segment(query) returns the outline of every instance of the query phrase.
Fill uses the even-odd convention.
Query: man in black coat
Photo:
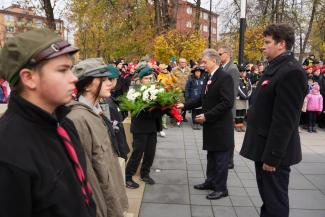
[[[260,217],[289,217],[289,205],[288,190],[290,166],[301,161],[302,157],[300,139],[298,131],[299,120],[307,86],[306,75],[300,63],[294,58],[293,54],[289,52],[294,44],[294,32],[293,28],[286,24],[273,24],[266,27],[264,31],[264,42],[263,51],[268,61],[268,65],[251,99],[251,106],[248,111],[247,129],[240,154],[249,159],[255,161],[256,176],[258,187],[263,202]]]
[[[196,116],[195,120],[199,123],[203,124],[203,150],[207,150],[207,177],[204,183],[193,186],[195,189],[204,190],[210,189],[214,191],[207,196],[207,199],[217,199],[228,196],[227,184],[228,170],[229,148],[234,145],[234,137],[233,122],[232,109],[234,101],[234,83],[231,76],[220,68],[220,55],[213,49],[206,49],[202,54],[202,61],[208,74],[202,93],[203,93],[202,97],[178,106],[180,108],[190,109],[202,106],[203,113]]]

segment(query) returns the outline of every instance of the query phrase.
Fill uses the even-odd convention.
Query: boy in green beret
[[[70,71],[73,64],[71,56],[79,50],[71,46],[68,42],[64,41],[55,33],[43,30],[33,30],[22,33],[8,39],[0,54],[0,76],[10,82],[14,89],[11,95],[7,111],[0,120],[0,134],[3,138],[0,142],[0,200],[2,204],[0,208],[0,216],[13,217],[21,216],[28,217],[60,216],[65,217],[77,216],[82,217],[96,217],[96,208],[92,198],[92,190],[87,180],[84,153],[76,130],[72,122],[64,116],[70,111],[64,105],[72,100],[72,94],[78,78]]]
[[[133,189],[139,188],[139,184],[133,181],[132,177],[136,172],[141,160],[143,154],[143,160],[140,172],[141,180],[148,184],[155,184],[155,182],[149,175],[151,166],[152,166],[155,154],[157,141],[157,132],[160,132],[162,129],[162,124],[161,120],[162,116],[162,111],[159,109],[155,109],[151,111],[142,111],[137,115],[131,119],[131,130],[133,137],[133,145],[132,143],[133,150],[127,165],[126,168],[126,187]],[[153,75],[153,71],[150,67],[146,67],[141,69],[138,75],[139,80],[142,85],[147,85],[151,82]]]

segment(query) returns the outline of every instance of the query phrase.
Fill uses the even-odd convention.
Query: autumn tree
[[[176,58],[183,57],[187,59],[191,59],[195,60],[199,58],[199,56],[207,45],[207,40],[203,36],[199,34],[194,32],[182,33],[177,30],[171,30],[171,31],[156,37],[154,43],[154,52],[156,59],[157,59],[163,62],[168,63],[171,57],[175,56]]]
[[[134,1],[120,0],[113,1],[101,0],[73,0],[70,6],[72,13],[70,18],[76,25],[76,32],[75,37],[76,43],[81,49],[80,53],[81,58],[98,57],[100,56],[107,60],[114,59],[122,57],[130,59],[144,55],[148,53],[153,53],[154,17],[154,7],[143,0]]]

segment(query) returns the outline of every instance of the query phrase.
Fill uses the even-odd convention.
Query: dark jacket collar
[[[18,115],[36,124],[37,124],[49,127],[57,127],[57,124],[62,122],[67,114],[70,112],[70,109],[65,106],[61,106],[56,109],[53,115],[45,111],[44,110],[28,101],[19,95],[14,91],[11,93],[10,100],[8,106],[8,112],[12,111]]]
[[[281,54],[269,62],[268,65],[265,70],[264,74],[268,75],[272,75],[277,69],[281,67],[281,63],[289,59],[295,58],[293,57],[293,53],[289,51],[288,51]]]

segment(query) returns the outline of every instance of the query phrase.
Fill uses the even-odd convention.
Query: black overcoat
[[[260,80],[256,90],[251,97],[251,105],[248,111],[247,118],[247,128],[240,155],[257,162],[263,162],[269,165],[276,166],[282,165],[289,166],[297,163],[301,161],[302,157],[300,139],[298,131],[299,120],[307,86],[306,75],[300,63],[295,59],[291,53],[284,53],[269,63],[269,64]]]
[[[184,107],[187,109],[195,108],[201,106],[202,106],[202,110],[205,116],[206,120],[203,124],[203,150],[212,151],[227,151],[229,148],[234,146],[234,139],[233,120],[232,109],[234,102],[234,83],[232,77],[220,68],[218,68],[213,75],[210,82],[208,82],[210,76],[207,76],[203,89],[201,98],[191,101],[185,103]]]

